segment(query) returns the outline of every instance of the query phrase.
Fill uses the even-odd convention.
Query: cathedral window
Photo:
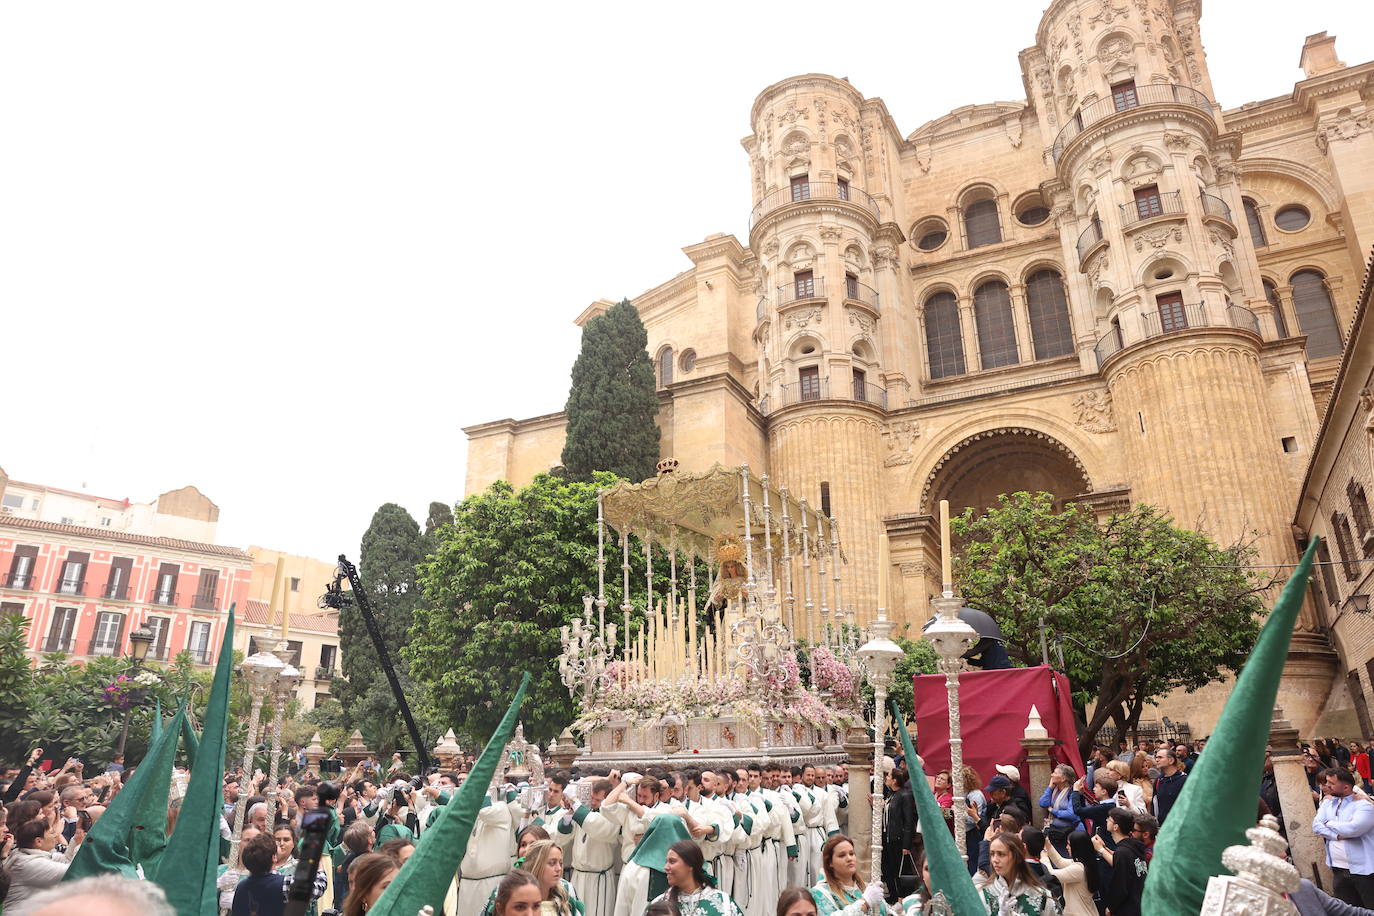
[[[1134,199],[1136,210],[1136,217],[1141,220],[1159,215],[1163,212],[1162,199],[1157,185],[1150,185],[1134,190]]]
[[[1115,111],[1122,111],[1139,106],[1136,88],[1134,81],[1127,81],[1111,86],[1112,96]]]
[[[1039,271],[1028,278],[1026,285],[1028,314],[1034,349],[1034,359],[1041,360],[1067,355],[1073,352],[1072,330],[1063,280],[1058,271],[1048,269]]]
[[[958,306],[954,294],[949,292],[939,292],[927,299],[923,311],[928,360],[931,380],[965,374],[965,358]]]
[[[1267,242],[1261,217],[1254,202],[1248,198],[1241,198],[1253,244],[1256,248],[1267,246]]]
[[[659,352],[658,358],[659,370],[659,381],[660,387],[666,387],[673,383],[674,359],[673,348],[665,346]]]
[[[1185,329],[1189,326],[1187,314],[1181,293],[1168,293],[1156,297],[1161,333]]]
[[[809,199],[810,195],[810,189],[809,176],[805,175],[801,175],[790,178],[791,199],[795,202]]]
[[[866,401],[867,384],[866,381],[866,373],[863,369],[854,368],[852,371],[852,385],[853,399],[857,401]]]
[[[1293,303],[1301,333],[1307,336],[1306,347],[1308,357],[1312,359],[1340,355],[1343,349],[1343,343],[1331,297],[1322,274],[1314,270],[1303,270],[1293,275],[1289,280],[1293,290]]]
[[[1275,285],[1270,281],[1266,279],[1262,283],[1266,301],[1272,306],[1277,333],[1280,339],[1288,337],[1289,333],[1281,303]]]
[[[997,205],[994,199],[982,199],[969,204],[964,208],[964,218],[968,245],[970,249],[998,243],[1002,241]]]
[[[849,190],[849,181],[840,177],[837,181],[837,196],[839,200],[846,201],[850,199]]]
[[[820,490],[820,504],[822,514],[827,517],[831,517],[830,487],[828,482],[822,481],[819,486]]]
[[[807,299],[815,296],[815,280],[813,271],[809,270],[794,272],[794,299]]]
[[[1332,563],[1332,558],[1328,548],[1328,542],[1324,540],[1318,545],[1317,560],[1320,565],[1323,587],[1326,594],[1327,603],[1333,608],[1338,605],[1340,594]]]
[[[1367,543],[1363,552],[1367,558],[1374,554],[1374,540],[1369,539],[1368,535],[1374,530],[1369,506],[1363,486],[1352,479],[1348,482],[1347,493],[1350,503],[1356,531],[1361,539]]]
[[[974,308],[982,368],[986,370],[1016,364],[1019,360],[1015,328],[1008,287],[1000,281],[989,281],[978,287],[974,295]]]

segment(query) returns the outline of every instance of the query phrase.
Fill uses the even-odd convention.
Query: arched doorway
[[[948,450],[929,475],[924,486],[921,501],[923,513],[937,514],[939,500],[949,499],[951,515],[961,515],[968,507],[980,512],[996,504],[1000,495],[1022,491],[1052,493],[1058,502],[1090,492],[1093,488],[1088,474],[1072,451],[1048,434],[1020,427],[1002,427],[970,436]]]

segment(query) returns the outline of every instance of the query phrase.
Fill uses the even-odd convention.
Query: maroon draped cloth
[[[1030,786],[1026,752],[1020,744],[1032,705],[1036,706],[1045,728],[1056,743],[1049,752],[1054,763],[1068,763],[1080,776],[1086,772],[1078,749],[1068,678],[1046,666],[1031,667],[967,672],[959,675],[961,732],[964,763],[975,768],[984,786],[996,773],[994,767],[1000,764],[1016,765],[1022,772],[1022,786]],[[947,692],[944,675],[919,675],[914,678],[917,750],[931,775],[950,766]]]

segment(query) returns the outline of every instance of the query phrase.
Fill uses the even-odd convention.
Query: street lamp
[[[141,667],[149,652],[150,648],[156,637],[154,633],[144,624],[129,634],[130,646],[130,657],[133,662],[131,673],[136,674]],[[121,757],[125,751],[133,703],[131,702],[125,713],[121,734],[116,753]]]
[[[260,650],[246,658],[239,667],[239,673],[246,680],[251,700],[249,723],[243,766],[245,778],[251,779],[254,753],[258,737],[258,729],[264,700],[277,681],[284,664],[277,656]],[[229,858],[232,867],[236,862],[249,792],[242,790],[237,801]]]
[[[283,664],[271,689],[274,702],[273,725],[273,733],[269,766],[269,778],[266,796],[268,805],[275,810],[276,798],[278,794],[277,778],[282,741],[281,732],[286,705],[296,696],[296,691],[303,679],[303,675],[291,662],[293,653],[287,641],[281,640],[272,652]]]

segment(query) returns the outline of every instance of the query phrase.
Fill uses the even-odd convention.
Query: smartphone
[[[39,764],[39,769],[45,773],[49,772],[53,766],[53,760],[49,759],[44,759]]]

